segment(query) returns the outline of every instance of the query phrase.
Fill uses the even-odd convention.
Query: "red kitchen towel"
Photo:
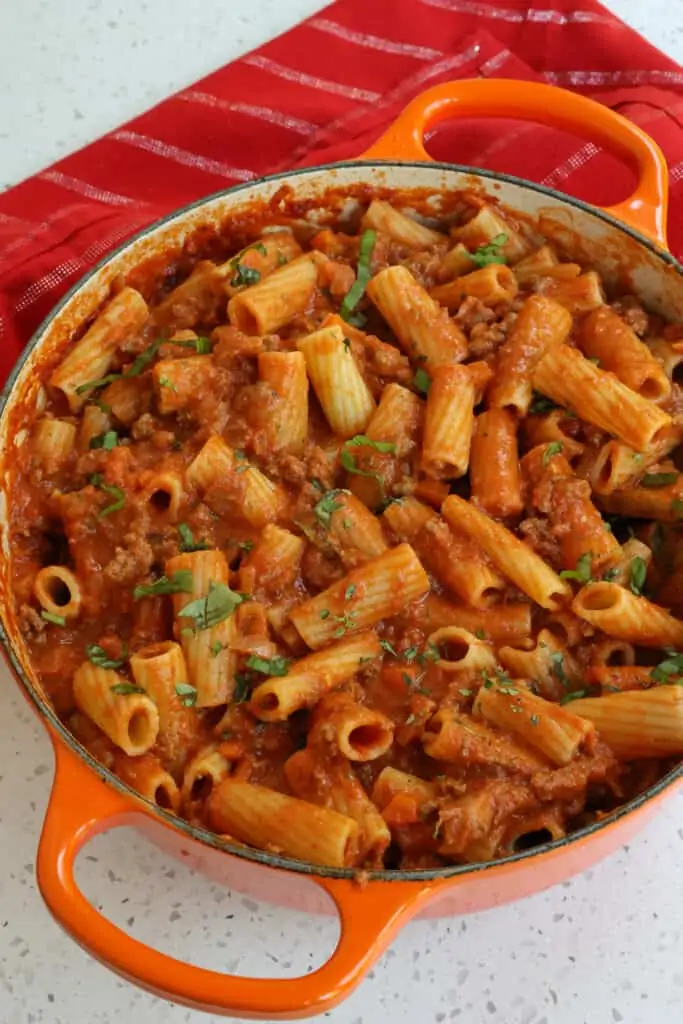
[[[592,0],[339,0],[294,29],[166,100],[148,112],[0,196],[0,379],[4,379],[32,332],[59,298],[90,266],[127,237],[169,211],[199,197],[277,170],[357,156],[374,140],[413,96],[430,86],[450,79],[479,76],[528,78],[555,83],[591,95],[635,121],[657,140],[669,160],[672,195],[669,230],[672,251],[683,256],[683,70]],[[631,172],[589,141],[538,126],[489,119],[443,126],[428,144],[435,158],[515,173],[597,203],[613,202],[628,193]]]

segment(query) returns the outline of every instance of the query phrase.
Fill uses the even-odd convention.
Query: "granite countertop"
[[[680,955],[683,921],[683,800],[675,795],[632,844],[575,879],[515,905],[463,918],[414,922],[405,929],[359,989],[326,1019],[333,1024],[654,1024],[680,1019],[683,1002],[683,962]],[[0,24],[0,188],[12,184],[323,6],[315,0],[205,0],[201,2],[98,0],[4,0]],[[0,1024],[201,1024],[215,1019],[155,999],[120,980],[84,954],[50,919],[37,892],[34,874],[37,841],[51,781],[54,761],[48,739],[3,666],[0,674]],[[79,884],[108,917],[140,938],[177,957],[235,973],[276,976],[307,973],[331,953],[337,934],[336,919],[316,918],[252,901],[192,874],[128,829],[93,840],[79,863]],[[606,5],[683,63],[683,0],[609,0]]]

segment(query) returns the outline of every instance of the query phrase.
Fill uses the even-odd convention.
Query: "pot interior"
[[[453,194],[465,191],[502,205],[506,212],[541,239],[552,241],[566,256],[599,271],[607,285],[637,296],[648,308],[673,320],[683,320],[683,270],[671,256],[594,208],[547,189],[505,175],[477,172],[452,165],[388,162],[373,164],[355,162],[299,171],[243,185],[198,202],[148,228],[97,265],[60,303],[34,335],[7,383],[0,401],[0,526],[3,557],[0,561],[0,638],[22,685],[43,716],[48,718],[55,731],[95,768],[95,763],[58,720],[41,691],[19,631],[11,596],[11,554],[7,526],[7,509],[12,500],[12,452],[27,440],[27,424],[46,402],[44,382],[68,342],[77,335],[105,301],[116,278],[134,279],[136,268],[179,254],[189,239],[219,233],[226,221],[243,223],[247,230],[250,218],[270,208],[275,223],[280,211],[316,223],[342,223],[369,190],[383,190],[383,198],[396,198],[404,208],[413,206],[428,222],[453,210]],[[461,874],[538,855],[539,850],[555,848],[603,827],[603,822],[541,847],[492,863],[410,872],[376,872],[377,877],[425,878]],[[230,850],[237,856],[289,869],[345,877],[353,872],[314,867],[242,847]],[[155,812],[174,827],[212,846],[220,845],[217,837],[155,808]],[[678,778],[682,769],[674,770],[649,791],[618,810],[605,821],[622,815]],[[96,770],[138,803],[141,798],[99,764]]]

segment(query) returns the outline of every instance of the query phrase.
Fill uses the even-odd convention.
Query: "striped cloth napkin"
[[[0,195],[0,377],[5,378],[28,338],[59,298],[92,264],[133,233],[182,204],[267,173],[357,156],[371,143],[414,95],[437,83],[460,77],[509,77],[550,82],[591,95],[635,121],[658,141],[669,161],[672,190],[669,235],[673,252],[683,255],[683,71],[593,0],[339,0],[282,36],[212,74],[101,139]],[[589,141],[542,127],[487,119],[441,126],[428,142],[434,158],[514,173],[590,201],[607,204],[628,194],[632,172]]]

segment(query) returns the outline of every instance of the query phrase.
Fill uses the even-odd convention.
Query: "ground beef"
[[[558,567],[562,564],[559,546],[551,531],[549,524],[545,520],[535,517],[521,521],[519,530],[525,540],[543,559],[554,567]]]
[[[647,313],[637,299],[633,296],[625,296],[613,303],[611,307],[616,314],[640,337],[647,335],[649,328],[649,318]]]
[[[114,556],[104,569],[105,576],[113,582],[130,585],[145,576],[151,568],[154,562],[154,552],[145,535],[146,524],[139,522],[135,528],[123,537],[123,546],[116,547],[116,552]]]

